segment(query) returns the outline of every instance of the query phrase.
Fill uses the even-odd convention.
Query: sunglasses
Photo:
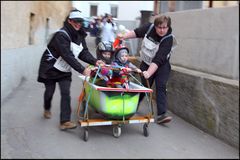
[[[77,24],[82,24],[82,21],[77,21],[73,19],[72,20],[73,22]]]

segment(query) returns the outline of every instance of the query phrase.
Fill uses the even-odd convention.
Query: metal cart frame
[[[89,138],[88,127],[93,126],[105,126],[112,125],[113,127],[113,131],[112,129],[113,136],[117,138],[120,137],[121,133],[121,127],[122,125],[131,124],[143,123],[143,134],[146,138],[147,137],[149,136],[149,132],[148,127],[150,123],[154,122],[153,110],[152,101],[152,90],[148,88],[148,93],[151,95],[148,97],[147,91],[142,90],[141,92],[145,92],[147,99],[149,103],[150,112],[145,115],[134,115],[128,119],[124,119],[124,115],[122,120],[107,119],[95,118],[89,119],[88,110],[89,96],[92,96],[89,94],[86,101],[86,98],[86,97],[84,93],[87,83],[91,85],[92,83],[89,82],[85,76],[78,76],[82,79],[84,79],[83,85],[83,89],[79,97],[78,111],[78,115],[79,117],[80,110],[80,106],[82,106],[84,111],[84,117],[80,117],[78,121],[81,127],[83,127],[84,131],[83,137],[84,141],[88,141]],[[99,87],[94,89],[104,91],[112,91],[121,92],[123,95],[125,92],[129,92],[129,90],[122,88],[115,88]],[[138,90],[130,90],[133,92],[138,92]]]

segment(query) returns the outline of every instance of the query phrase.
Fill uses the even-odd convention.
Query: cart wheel
[[[143,126],[143,133],[145,137],[148,137],[149,135],[148,128],[148,124],[146,122]]]
[[[83,136],[84,141],[88,141],[88,129],[86,128],[84,128],[84,138]]]
[[[121,133],[121,127],[119,126],[114,126],[113,129],[113,136],[117,138],[120,137]]]

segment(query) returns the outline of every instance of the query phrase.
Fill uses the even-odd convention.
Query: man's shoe
[[[44,118],[49,119],[51,118],[51,112],[48,110],[44,110],[44,113],[43,114]]]
[[[59,127],[61,130],[74,129],[78,126],[73,122],[70,121],[60,124],[60,127]]]
[[[160,124],[167,123],[171,121],[172,119],[172,117],[168,116],[166,116],[165,114],[160,116],[157,118],[157,123]]]

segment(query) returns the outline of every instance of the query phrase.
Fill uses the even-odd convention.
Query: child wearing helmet
[[[134,71],[139,73],[143,72],[142,71],[129,61],[129,49],[126,47],[121,45],[116,49],[115,54],[115,59],[112,64],[112,66],[118,68],[123,68],[119,71],[115,70],[116,71],[113,71],[112,79],[110,79],[110,83],[115,84],[116,87],[121,87],[128,88],[128,76],[129,72]]]
[[[110,65],[112,63],[114,56],[113,57],[114,51],[114,49],[112,43],[110,42],[101,41],[97,46],[96,51],[96,55],[98,60],[101,60],[106,63],[104,64]],[[106,87],[108,82],[112,75],[112,71],[109,67],[105,66],[101,66],[101,68],[98,73],[98,78],[96,80],[95,84]],[[94,77],[95,73],[96,75],[96,71],[97,70],[93,71],[91,76]]]
[[[128,72],[133,71],[140,73],[141,73],[141,70],[138,68],[133,64],[129,61],[129,50],[128,48],[124,46],[120,46],[120,47],[116,49],[115,54],[115,60],[113,61],[113,65],[115,65],[121,67],[126,67],[126,68]]]
[[[97,57],[98,60],[102,60],[107,64],[111,64],[113,60],[114,49],[113,46],[111,42],[99,42],[98,46],[97,47],[96,53]]]

